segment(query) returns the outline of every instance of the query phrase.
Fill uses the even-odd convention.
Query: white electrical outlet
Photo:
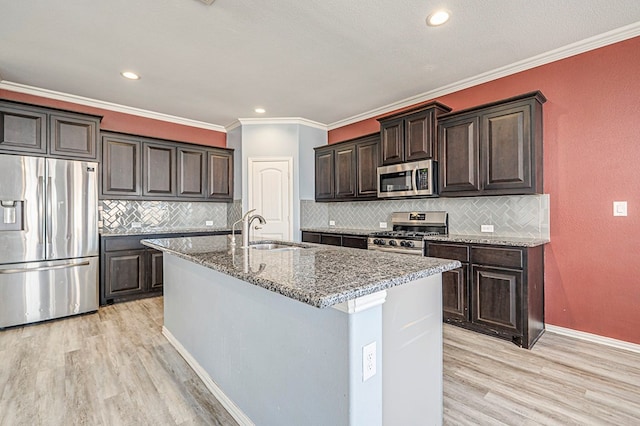
[[[214,221],[209,220],[205,221],[205,226],[213,226],[213,222]]]
[[[613,215],[616,216],[627,216],[627,202],[625,201],[614,201],[613,204]]]
[[[494,225],[481,225],[481,232],[486,233],[493,233],[494,231]]]
[[[131,224],[131,228],[140,228],[142,227],[142,223],[140,222],[132,222]]]
[[[330,220],[329,222],[329,226],[335,226],[335,222],[334,220]]]
[[[362,359],[363,365],[363,382],[374,376],[376,373],[376,343],[375,341],[363,347]]]
[[[386,229],[387,227],[387,222],[379,222],[379,227],[383,229]]]

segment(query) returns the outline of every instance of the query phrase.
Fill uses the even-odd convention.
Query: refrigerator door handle
[[[45,225],[46,231],[46,239],[49,245],[51,245],[52,237],[53,218],[52,217],[52,179],[50,175],[47,179],[46,196],[46,227]],[[47,251],[47,257],[51,257],[48,249]]]
[[[41,218],[43,217],[43,196],[44,179],[43,175],[38,177],[37,192],[37,203],[38,217]],[[43,231],[42,227],[43,221],[38,219],[37,231],[38,239],[38,244],[42,245],[43,241],[42,240]]]
[[[74,267],[90,265],[90,261],[82,261],[84,262],[72,263],[68,263],[59,265],[51,266],[46,266],[31,268],[26,268],[4,269],[0,269],[0,274],[9,274],[30,272],[37,271],[44,271],[49,270],[64,269]]]

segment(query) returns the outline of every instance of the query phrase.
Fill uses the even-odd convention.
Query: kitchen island
[[[240,424],[319,424],[346,425],[439,424],[442,420],[442,308],[441,273],[461,266],[457,261],[384,253],[321,245],[285,243],[273,250],[261,245],[246,249],[230,245],[227,235],[153,240],[145,240],[144,245],[164,251],[164,334]]]

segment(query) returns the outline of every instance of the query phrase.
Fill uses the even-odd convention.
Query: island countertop
[[[318,308],[324,308],[426,277],[461,267],[458,261],[400,254],[315,244],[278,242],[282,244],[293,244],[304,248],[277,250],[242,249],[239,244],[231,247],[227,235],[143,240],[143,244],[201,265]]]

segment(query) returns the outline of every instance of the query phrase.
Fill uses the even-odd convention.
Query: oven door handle
[[[377,246],[369,246],[368,249],[369,250],[384,252],[397,253],[405,254],[422,256],[423,255],[421,247],[420,249],[405,249],[386,247],[382,248]]]

